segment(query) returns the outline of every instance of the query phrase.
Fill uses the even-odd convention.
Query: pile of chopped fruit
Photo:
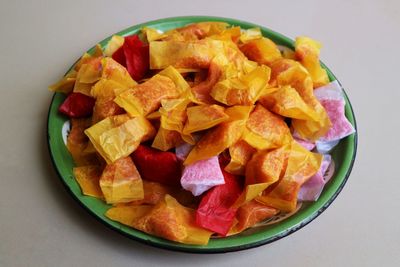
[[[327,73],[319,61],[320,43],[306,37],[296,38],[295,50],[280,48],[271,40],[263,36],[259,28],[243,29],[220,22],[202,22],[164,32],[144,27],[139,34],[123,37],[114,35],[103,49],[99,44],[92,54],[85,53],[71,71],[49,89],[68,95],[58,111],[70,118],[72,127],[67,140],[67,147],[77,165],[72,171],[84,194],[101,199],[111,205],[105,215],[110,219],[150,234],[181,243],[206,245],[212,235],[225,236],[238,233],[280,213],[294,212],[299,201],[312,201],[317,199],[327,181],[325,173],[332,160],[328,152],[344,137],[355,131],[344,115],[345,102],[341,88],[336,81],[330,83]]]

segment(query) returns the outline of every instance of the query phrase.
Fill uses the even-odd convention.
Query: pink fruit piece
[[[189,165],[184,168],[182,177],[181,178],[181,184],[183,188],[191,192],[195,197],[200,195],[214,186],[224,184],[224,177],[221,170],[217,156],[204,160],[201,160]]]
[[[307,182],[302,185],[298,194],[298,200],[301,201],[316,201],[319,197],[327,181],[327,180],[324,179],[324,175],[326,172],[332,161],[331,157],[329,154],[325,154],[327,155],[324,155],[322,163],[320,168],[317,173],[310,178]]]
[[[314,92],[315,95],[325,109],[331,121],[332,126],[325,136],[324,136],[317,142],[328,142],[341,139],[351,134],[355,131],[352,125],[348,120],[345,115],[345,102],[342,89],[338,82],[334,81],[325,86],[315,89]]]

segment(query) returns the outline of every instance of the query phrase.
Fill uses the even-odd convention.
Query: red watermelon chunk
[[[141,145],[131,154],[134,162],[137,167],[142,178],[146,180],[157,182],[167,185],[180,185],[181,170],[180,163],[175,154],[171,152],[166,152],[160,151],[156,149],[142,145]]]
[[[78,118],[90,116],[92,114],[94,105],[95,103],[95,99],[86,95],[79,93],[70,93],[59,108],[59,112],[66,115],[71,118]]]
[[[112,58],[125,67],[126,67],[129,73],[134,80],[137,81],[141,80],[145,75],[149,68],[149,45],[143,42],[139,39],[138,35],[133,35],[125,37],[124,43],[112,56]]]
[[[232,226],[236,214],[237,208],[233,208],[232,206],[242,192],[241,186],[237,177],[222,170],[226,184],[219,185],[214,187],[204,194],[196,212],[196,222],[199,226],[217,233],[223,236],[226,236]]]

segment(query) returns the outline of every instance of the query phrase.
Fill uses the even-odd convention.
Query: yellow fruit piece
[[[156,29],[147,27],[143,27],[141,30],[142,33],[147,40],[148,43],[158,40],[164,37],[166,37],[166,35],[161,32],[160,32]]]
[[[238,39],[239,39],[241,34],[241,30],[240,27],[232,27],[222,31],[220,34],[216,34],[209,37],[216,40],[219,40],[232,41],[236,43]]]
[[[73,168],[73,172],[74,176],[78,183],[84,195],[90,196],[98,198],[103,198],[103,196],[99,183],[100,177],[102,172],[102,168],[100,166],[96,165],[89,165],[85,166],[77,167]]]
[[[91,84],[92,84],[99,80],[101,76],[101,58],[94,58],[94,59],[82,65],[77,74],[77,81],[82,83]]]
[[[229,121],[235,121],[239,120],[241,121],[245,121],[249,118],[250,114],[253,110],[254,109],[254,105],[245,106],[235,105],[237,106],[230,107],[226,109],[225,108],[225,112],[229,117]]]
[[[128,89],[130,88],[125,85],[121,84],[113,80],[105,79],[100,79],[91,89],[91,90],[90,94],[95,98],[101,98],[114,97]]]
[[[69,72],[61,79],[56,83],[52,85],[49,86],[49,90],[54,92],[58,92],[66,94],[70,93],[73,90],[76,79],[77,73],[75,70],[72,70]]]
[[[149,120],[157,120],[161,118],[161,113],[158,111],[154,111],[156,112],[153,112],[147,115],[146,118]]]
[[[319,121],[301,120],[293,119],[292,122],[292,126],[300,136],[304,139],[310,140],[311,141],[315,141],[326,134],[329,130],[331,128],[332,124],[325,109],[315,97],[308,101],[313,108],[319,116]]]
[[[165,197],[154,206],[145,205],[137,206],[133,206],[115,207],[110,209],[106,212],[106,216],[113,220],[115,220],[147,233],[154,235],[170,240],[186,244],[203,245],[207,244],[212,233],[211,232],[199,227],[195,223],[195,211],[189,208],[183,206],[177,202],[175,198],[167,194]]]
[[[292,138],[288,127],[284,121],[281,117],[270,112],[262,106],[258,104],[254,110],[250,115],[249,119],[247,120],[246,127],[243,134],[243,140],[244,140],[253,147],[261,150],[265,149],[269,149],[282,146],[283,145],[289,143]]]
[[[177,68],[208,68],[212,59],[217,55],[224,52],[224,46],[222,41],[207,39],[202,40],[190,41],[177,41],[173,40],[169,41],[156,41],[150,42],[150,69],[164,69],[171,65]]]
[[[198,22],[200,23],[195,23],[176,29],[177,32],[181,34],[184,40],[191,40],[202,39],[209,36],[216,35],[220,35],[224,34],[225,31],[228,26],[228,24],[223,22]]]
[[[161,101],[161,108],[158,110],[161,116],[160,120],[161,124],[160,126],[166,130],[173,131],[180,133],[182,139],[186,142],[192,144],[196,143],[191,134],[184,134],[183,131],[184,125],[187,119],[186,110],[187,105],[192,101],[188,98],[179,98],[177,99],[165,99]]]
[[[179,132],[171,130],[164,129],[163,127],[160,127],[153,141],[152,146],[154,148],[164,151],[168,151],[168,150],[177,146],[184,142],[183,141]]]
[[[281,174],[284,170],[284,163],[287,155],[288,147],[284,146],[273,150],[265,150],[259,151],[253,155],[253,156],[246,166],[245,178],[245,184],[248,185],[266,183],[269,185],[279,180]]]
[[[127,70],[121,65],[110,57],[106,57],[101,60],[102,64],[102,71],[101,78],[112,80],[126,87],[131,88],[137,84],[131,77]]]
[[[125,85],[120,84],[112,80],[101,78],[91,89],[91,94],[96,100],[95,105],[93,109],[92,122],[93,124],[98,122],[108,117],[124,113],[124,110],[115,103],[114,100],[115,96],[119,94],[128,89]]]
[[[92,86],[90,93],[96,100],[95,104],[93,108],[92,123],[96,123],[108,117],[124,113],[124,110],[114,102],[115,96],[129,89],[126,85],[121,84],[115,81],[104,78],[101,78],[96,84]]]
[[[284,86],[277,89],[271,93],[264,95],[260,97],[259,102],[261,104],[268,109],[276,113],[285,117],[303,120],[319,121],[319,117],[317,113],[309,106],[305,102],[294,88],[290,86]]]
[[[276,76],[277,85],[282,86],[289,85],[295,89],[307,104],[307,97],[313,96],[313,83],[311,78],[308,72],[299,62],[291,60],[285,59],[286,60],[279,61],[275,63],[271,67]]]
[[[290,48],[284,46],[280,47],[280,48],[282,55],[283,58],[288,59],[295,60],[296,58],[295,51],[294,51]]]
[[[93,57],[103,57],[104,55],[102,47],[100,44],[96,44],[94,48],[94,50],[91,55]]]
[[[132,222],[139,219],[149,213],[153,207],[153,206],[149,205],[131,206],[132,205],[124,206],[116,205],[116,207],[112,207],[106,211],[105,216],[112,220],[116,221],[128,226],[133,227]]]
[[[108,43],[104,51],[104,55],[108,57],[111,57],[114,53],[115,52],[124,44],[124,37],[116,35],[113,35],[111,39]]]
[[[260,222],[272,217],[280,211],[272,207],[267,206],[254,200],[241,206],[236,213],[236,217],[237,223],[233,226],[228,235],[239,233],[246,229],[251,227]]]
[[[175,189],[174,187],[169,186],[161,184],[160,183],[143,180],[144,198],[141,200],[132,202],[127,205],[141,205],[143,204],[154,205],[163,200],[164,199],[166,194],[172,194]]]
[[[183,77],[178,70],[173,67],[174,66],[170,66],[166,68],[158,73],[160,75],[165,76],[171,79],[174,83],[176,87],[180,94],[181,94],[190,89],[190,87],[186,80]]]
[[[229,24],[224,22],[200,22],[195,24],[206,33],[206,36],[217,35],[222,33],[228,28]]]
[[[314,88],[320,87],[329,83],[329,78],[325,69],[323,69],[320,63],[319,58],[321,46],[322,44],[308,37],[301,36],[303,37],[297,37],[295,43],[295,51],[296,55],[303,66],[307,69],[310,74],[313,81]]]
[[[177,98],[180,93],[175,84],[171,79],[165,76],[159,75],[154,75],[152,78],[141,84],[136,85],[133,89],[129,89],[125,91],[120,94],[115,98],[115,102],[121,107],[125,109],[131,116],[145,116],[150,113],[157,110],[160,107],[162,99]]]
[[[210,130],[205,134],[191,151],[188,156],[184,162],[184,165],[189,165],[197,161],[210,158],[214,156],[218,155],[231,145],[237,142],[240,138],[244,129],[245,125],[245,121],[233,121],[231,122],[225,122],[220,124],[215,128]]]
[[[262,34],[260,28],[249,28],[251,29],[243,30],[240,36],[240,41],[243,43],[247,43],[247,42],[262,38]]]
[[[159,111],[161,115],[161,127],[162,127],[168,130],[174,130],[182,133],[184,124],[187,118],[186,113],[186,108],[190,101],[189,99],[185,98],[181,98],[177,99],[163,99],[161,102],[161,107]]]
[[[210,95],[211,90],[220,79],[222,75],[224,70],[224,66],[225,62],[221,63],[220,60],[227,60],[223,55],[217,55],[211,62],[208,71],[206,79],[198,83],[190,89],[190,93],[188,97],[196,104],[212,104],[216,102]]]
[[[85,61],[86,62],[81,65],[77,73],[76,80],[75,84],[74,85],[73,92],[80,93],[90,96],[90,92],[92,85],[100,79],[102,66],[101,59],[100,57],[94,58],[96,57],[92,57]]]
[[[105,159],[108,164],[110,164],[123,157],[125,157],[132,153],[142,141],[146,141],[153,137],[154,137],[155,131],[152,125],[143,117],[129,118],[129,115],[116,115],[118,116],[109,117],[99,122],[84,131],[100,155]]]
[[[188,165],[199,160],[207,159],[218,155],[225,150],[237,142],[241,137],[245,127],[246,121],[249,117],[250,112],[253,110],[254,106],[236,106],[225,109],[225,112],[229,117],[228,121],[222,123],[207,132],[199,141],[194,148],[193,148],[184,162],[184,165]]]
[[[241,194],[232,206],[235,208],[237,208],[247,203],[260,195],[271,183],[263,183],[246,185],[242,193]]]
[[[143,199],[144,197],[143,185],[142,180],[138,171],[132,159],[128,156],[128,157],[118,159],[113,163],[106,166],[101,176],[99,183],[105,199],[108,204],[124,203]]]
[[[91,122],[90,118],[82,118],[78,119],[72,118],[71,121],[71,130],[68,135],[67,140],[67,148],[69,152],[70,152],[76,166],[95,165],[99,164],[99,158],[95,150],[90,151],[88,148],[91,143],[89,141],[87,137],[84,132],[85,129],[89,127]]]
[[[215,85],[211,91],[210,95],[216,100],[220,102],[229,106],[238,105],[250,105],[254,104],[259,97],[261,92],[266,86],[268,82],[270,75],[270,69],[266,66],[257,67],[247,74],[243,75],[239,77],[230,78],[219,82]]]
[[[216,105],[200,105],[187,108],[186,112],[187,114],[187,120],[183,132],[185,134],[191,134],[191,133],[208,129],[216,125],[228,120],[229,116],[224,112],[224,108],[220,106]]]
[[[200,22],[198,23],[189,24],[183,27],[175,29],[170,30],[158,36],[154,33],[154,39],[153,37],[153,33],[154,32],[150,31],[150,38],[148,37],[149,42],[154,40],[177,41],[195,41],[209,36],[218,35],[225,31],[228,25],[228,24],[221,22]],[[145,32],[148,34],[149,32]]]
[[[256,200],[267,205],[278,209],[285,212],[290,212],[295,210],[297,203],[297,197],[300,187],[312,176],[319,170],[322,160],[322,155],[320,154],[310,152],[304,148],[295,141],[292,141],[288,157],[288,161],[285,173],[277,185],[272,191],[264,193],[263,195],[256,198]]]
[[[240,46],[240,50],[245,54],[248,59],[255,61],[261,64],[269,65],[276,60],[282,57],[280,52],[276,44],[269,39],[263,37],[263,38],[252,40]]]
[[[125,113],[123,109],[117,105],[114,101],[114,97],[104,97],[100,98],[97,98],[95,104],[93,108],[92,120],[92,124],[94,124],[108,117],[117,115]]]
[[[283,60],[282,62],[278,62],[271,67],[273,71],[274,76],[276,76],[276,82],[278,86],[282,86],[289,85],[295,89],[304,101],[317,115],[317,121],[308,120],[292,119],[292,127],[299,133],[302,138],[314,141],[323,136],[324,136],[331,126],[331,123],[327,114],[323,107],[313,94],[313,82],[307,70],[298,62],[290,60]]]
[[[274,183],[278,181],[284,167],[284,163],[286,158],[287,148],[286,146],[270,151],[265,150],[256,152],[246,166],[245,175],[245,183],[246,187],[233,206],[238,207],[252,200],[260,195],[267,188]]]
[[[173,112],[177,110],[186,110],[187,105],[192,101],[187,97],[183,96],[182,98],[170,99],[162,99],[161,101],[161,105],[160,112],[167,114],[169,112]]]
[[[231,159],[229,163],[225,168],[225,171],[237,175],[244,175],[245,173],[245,168],[247,163],[256,152],[256,149],[251,146],[246,142],[243,140],[239,140],[238,142],[233,145],[229,147],[229,152]]]

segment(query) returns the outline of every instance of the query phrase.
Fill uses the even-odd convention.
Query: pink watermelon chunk
[[[183,169],[183,173],[181,179],[181,184],[184,189],[190,191],[194,196],[198,196],[216,185],[220,185],[225,183],[223,174],[221,170],[217,156],[204,160],[201,160],[187,166]]]
[[[327,171],[327,170],[330,165],[332,160],[330,155],[329,154],[325,154],[320,168],[317,173],[310,178],[307,182],[302,185],[298,194],[298,200],[301,201],[316,201],[319,197],[324,187],[328,180],[329,179],[325,180],[324,175]]]
[[[325,109],[332,123],[332,126],[325,136],[321,138],[318,142],[329,142],[341,139],[355,132],[355,129],[345,116],[345,101],[342,88],[337,81],[334,81],[325,86],[315,89],[314,92],[315,95]]]

